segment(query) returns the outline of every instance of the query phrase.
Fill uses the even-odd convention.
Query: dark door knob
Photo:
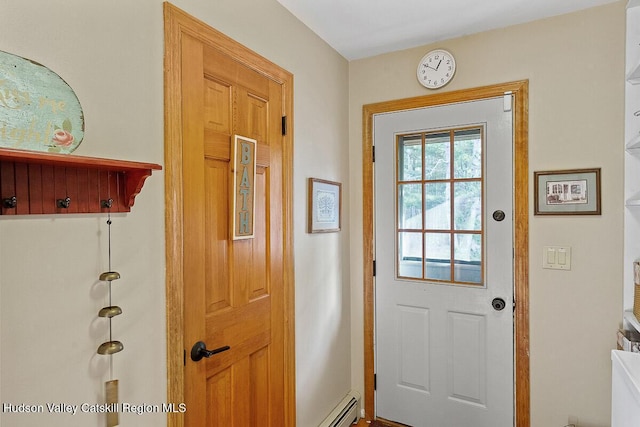
[[[497,210],[493,212],[493,216],[492,214],[494,220],[499,222],[504,220],[506,216],[503,210]]]
[[[500,311],[504,309],[506,306],[506,302],[501,298],[495,298],[492,300],[492,304],[493,308],[497,311]]]
[[[203,341],[199,341],[192,346],[191,355],[191,359],[196,362],[201,360],[203,358],[208,358],[216,354],[229,350],[230,348],[229,346],[225,346],[212,350],[206,350],[206,345]]]

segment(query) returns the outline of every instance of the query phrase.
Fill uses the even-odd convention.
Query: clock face
[[[419,63],[417,70],[417,77],[419,82],[424,86],[430,89],[436,89],[442,87],[451,81],[455,73],[456,67],[455,59],[452,54],[445,50],[438,49],[430,52],[423,57]]]

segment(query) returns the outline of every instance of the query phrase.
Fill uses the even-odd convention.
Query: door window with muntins
[[[467,128],[459,128],[397,136],[396,162],[397,168],[396,179],[397,227],[396,234],[397,274],[398,278],[410,279],[449,284],[484,285],[483,193],[484,189],[483,126]]]

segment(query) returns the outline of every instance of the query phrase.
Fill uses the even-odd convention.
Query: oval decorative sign
[[[81,106],[75,93],[61,77],[45,66],[15,55],[0,51],[0,147],[68,154],[74,151],[80,144],[84,136],[84,118]]]

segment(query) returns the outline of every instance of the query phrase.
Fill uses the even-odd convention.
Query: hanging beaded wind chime
[[[98,317],[107,318],[109,322],[109,340],[101,344],[97,350],[97,354],[110,356],[123,350],[125,346],[119,341],[113,340],[112,331],[112,318],[122,314],[122,309],[118,306],[112,304],[112,281],[120,279],[120,274],[112,270],[111,229],[112,224],[111,215],[111,208],[114,200],[110,198],[102,201],[102,206],[108,210],[108,217],[107,221],[108,229],[108,271],[101,274],[98,280],[108,283],[108,295],[109,305],[99,310]],[[107,427],[113,427],[119,425],[119,418],[117,409],[118,403],[118,380],[113,378],[113,361],[110,359],[110,375],[111,379],[105,383],[105,391],[106,403],[110,409],[107,412]]]

